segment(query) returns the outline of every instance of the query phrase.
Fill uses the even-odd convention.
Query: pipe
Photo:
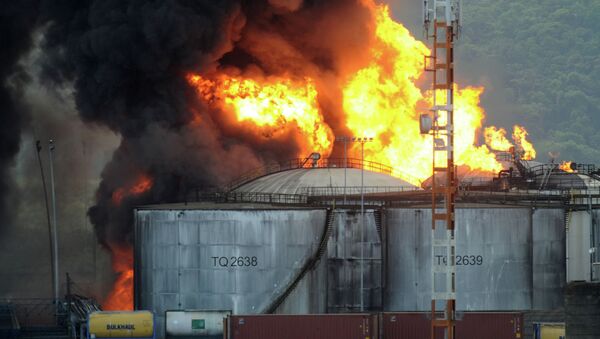
[[[344,207],[346,204],[346,197],[347,177],[347,144],[348,138],[346,137],[345,136],[343,140],[344,142],[344,184],[343,197]]]
[[[364,290],[363,292],[364,284],[364,229],[365,225],[364,212],[364,142],[361,142],[361,160],[362,164],[361,169],[361,224],[360,233],[361,237],[360,256],[360,276],[361,274],[360,283],[360,311],[364,313]]]

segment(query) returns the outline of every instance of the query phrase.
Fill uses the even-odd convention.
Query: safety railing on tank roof
[[[583,174],[587,175],[594,174],[600,174],[600,172],[594,164],[575,164],[575,172],[570,172],[564,171],[559,168],[560,164],[540,164],[527,168],[530,175],[535,176],[539,176],[546,175],[550,172],[553,174]]]
[[[230,191],[246,183],[261,177],[271,174],[288,170],[304,168],[347,168],[364,169],[368,171],[382,173],[391,175],[393,171],[392,167],[379,163],[365,160],[350,158],[328,158],[316,160],[301,158],[296,158],[280,163],[272,163],[249,171],[234,180],[224,187],[224,191]]]
[[[300,189],[301,194],[311,197],[333,196],[352,195],[359,195],[361,192],[361,186],[332,187],[333,186],[318,186],[314,187],[304,187]],[[418,187],[400,186],[364,186],[362,189],[363,194],[384,193],[390,193],[409,192],[422,191],[422,189]]]
[[[549,189],[586,189],[592,187],[600,187],[600,173],[595,169],[595,165],[577,165],[577,171],[571,172],[566,172],[559,169],[557,164],[545,164],[532,167],[529,171],[531,178],[536,178],[535,182],[532,182],[530,188],[537,188],[542,190]]]
[[[539,207],[561,207],[569,206],[569,209],[585,210],[591,207],[595,209],[600,207],[600,188],[588,188],[586,189],[520,189],[501,191],[492,189],[486,190],[460,190],[459,193],[460,200],[465,201],[479,203],[496,203],[521,204]]]
[[[467,189],[471,187],[479,187],[484,186],[486,187],[492,185],[495,178],[493,177],[473,177],[465,176],[457,179],[458,183],[458,187],[461,188]],[[431,189],[432,179],[431,177],[422,183],[421,187],[425,189]],[[438,185],[443,186],[445,182],[445,178],[438,177]]]
[[[513,162],[515,161],[515,155],[509,152],[503,151],[495,151],[496,160],[500,161]]]
[[[581,189],[543,189],[545,190],[523,188],[506,190],[501,190],[491,185],[477,187],[459,187],[459,196],[461,201],[479,203],[495,203],[547,207],[568,206],[572,209],[587,209],[591,207],[600,208],[600,187]],[[333,197],[338,201],[343,194],[343,188],[317,187],[303,190],[298,194],[247,192],[202,192],[196,191],[194,195],[188,196],[187,202],[191,201],[221,203],[258,203],[290,205],[327,205],[332,203],[321,198]],[[385,187],[382,192],[382,187],[366,187],[364,191],[367,196],[365,205],[378,205],[383,201],[394,201],[394,193],[402,194],[406,192],[415,194],[413,202],[422,200],[425,204],[431,200],[430,196],[423,200],[423,194],[428,195],[430,191],[407,187]],[[347,195],[356,197],[360,192],[360,187],[347,187]],[[369,193],[387,193],[391,194],[387,197],[372,198],[368,196]],[[351,199],[347,202],[354,205],[356,201]],[[404,201],[412,196],[405,196],[400,200]]]
[[[225,203],[258,203],[281,204],[307,204],[309,198],[305,195],[299,194],[275,193],[251,192],[237,192],[233,191],[225,192],[216,191],[212,192],[208,192],[199,190],[195,190],[188,193],[185,197],[185,202],[202,202]]]
[[[225,194],[225,202],[234,203],[257,203],[280,204],[307,204],[309,198],[305,195],[297,194],[269,193],[245,192],[229,192]]]
[[[591,188],[595,188],[600,187],[600,181],[592,178],[581,178],[577,176],[575,177],[572,176],[570,177],[562,175],[560,176],[553,174],[544,184],[541,190],[548,189],[560,189],[567,190],[574,189],[585,190]]]

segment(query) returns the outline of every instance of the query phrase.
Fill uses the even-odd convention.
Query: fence
[[[54,326],[59,324],[65,320],[66,312],[64,305],[61,303],[55,304],[54,299],[34,298],[20,298],[18,299],[0,299],[0,304],[5,305],[13,309],[21,327],[34,325],[37,326]]]

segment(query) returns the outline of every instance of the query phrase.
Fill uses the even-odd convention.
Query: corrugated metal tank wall
[[[574,211],[568,212],[568,219],[567,246],[568,250],[567,279],[569,282],[574,281],[591,281],[590,258],[591,230],[590,226],[592,222],[592,216],[589,212],[585,211]]]
[[[299,282],[297,286],[276,309],[276,313],[304,313],[356,311],[359,305],[360,263],[360,213],[354,209],[333,211],[334,219],[327,219],[328,211],[321,209],[216,210],[159,210],[141,209],[136,211],[135,276],[136,308],[153,310],[156,314],[160,333],[165,311],[171,309],[231,309],[235,313],[260,313],[280,295],[298,275],[300,270],[316,252],[327,225],[331,223],[331,233],[324,256]],[[458,309],[477,311],[495,310],[502,311],[557,308],[563,306],[562,293],[565,277],[565,252],[564,213],[561,209],[501,208],[459,208],[457,212],[458,284]],[[365,216],[365,310],[426,311],[430,308],[431,251],[431,211],[427,208],[393,208],[380,212],[368,209]]]
[[[567,281],[600,281],[600,210],[591,210],[587,210],[571,211],[567,212],[567,218],[568,223],[567,232]]]
[[[382,309],[382,249],[380,235],[377,227],[373,210],[366,210],[364,216],[364,243],[361,243],[361,228],[362,224],[360,211],[354,210],[336,210],[334,214],[334,222],[331,237],[328,244],[327,259],[328,266],[327,307],[327,312],[331,313],[348,312],[360,312],[361,244],[364,252],[363,263],[364,276],[363,283],[365,311]]]
[[[327,307],[327,292],[325,288],[327,280],[327,264],[325,260],[320,260],[314,269],[309,271],[306,275],[278,307],[274,313],[279,314],[298,314],[321,313],[326,313]]]
[[[459,208],[456,213],[457,269],[457,309],[474,311],[489,310],[521,310],[541,308],[548,309],[562,306],[561,290],[564,285],[564,228],[563,211],[559,209],[503,208]],[[390,209],[386,211],[388,245],[385,302],[385,309],[392,311],[425,311],[430,308],[431,276],[431,209]],[[442,256],[437,260],[446,260]]]
[[[164,333],[164,311],[183,309],[230,309],[235,313],[259,313],[283,291],[317,247],[325,226],[326,210],[137,210],[135,214],[135,230],[136,234],[135,251],[135,305],[137,309],[146,309],[154,311],[157,317],[157,331],[159,335]],[[313,294],[312,300],[318,300],[310,284],[300,284],[294,292],[302,296],[303,302],[291,303],[300,307],[286,306],[289,312],[320,312],[319,305],[310,305],[306,297]],[[310,280],[311,272],[304,278]]]
[[[537,310],[548,310],[564,306],[564,301],[563,292],[566,282],[565,217],[565,212],[561,209],[538,209],[533,212],[533,284],[533,302],[532,309]]]
[[[600,338],[600,282],[570,282],[565,289],[566,337],[570,339],[595,339]]]

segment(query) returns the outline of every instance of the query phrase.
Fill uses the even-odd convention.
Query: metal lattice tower
[[[432,275],[431,328],[431,338],[436,339],[436,329],[443,328],[446,339],[454,339],[456,297],[455,234],[455,198],[457,190],[457,178],[454,157],[454,42],[459,32],[460,0],[424,0],[424,25],[428,39],[433,39],[432,55],[425,57],[425,69],[433,74],[433,105],[430,116],[431,125],[429,131],[433,135],[432,220]],[[443,314],[436,312],[436,307],[445,308]]]

